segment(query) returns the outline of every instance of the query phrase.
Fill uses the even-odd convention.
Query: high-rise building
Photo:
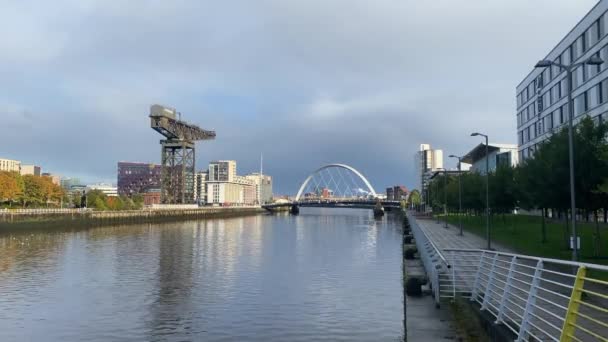
[[[132,162],[118,162],[117,169],[117,179],[118,193],[119,195],[130,196],[137,194],[142,194],[153,189],[160,189],[161,185],[161,166],[156,164]]]
[[[608,113],[608,1],[599,1],[567,34],[546,56],[539,56],[538,60],[549,60],[565,65],[571,65],[582,62],[593,56],[598,56],[605,62],[600,65],[583,65],[575,69],[572,76],[573,120],[575,124],[587,115],[597,122],[607,120]],[[568,88],[566,72],[557,66],[544,68],[533,68],[516,88],[516,114],[518,138],[518,159],[523,160],[532,155],[540,143],[545,140],[555,132],[568,124],[569,111],[567,102]],[[536,64],[535,59],[531,64]]]
[[[20,172],[21,164],[21,162],[16,160],[4,159],[0,158],[0,171],[15,172]]]
[[[394,189],[393,187],[390,187],[386,188],[386,198],[389,202],[390,201],[394,200]]]
[[[406,187],[401,185],[397,185],[395,186],[386,188],[386,199],[390,201],[398,201],[406,199],[407,197],[408,192]]]
[[[429,178],[433,172],[443,168],[443,150],[432,150],[429,144],[421,144],[419,150],[415,156],[415,165],[419,183],[418,184],[423,201],[425,200]]]
[[[209,179],[209,170],[203,170],[195,174],[195,178],[194,195],[196,203],[201,204],[207,204],[207,191],[206,186]]]
[[[260,173],[251,173],[245,176],[245,178],[251,181],[255,184],[256,196],[256,203],[262,204],[271,203],[273,198],[272,183],[272,177],[268,175],[260,175]]]
[[[222,160],[218,161],[213,161],[209,163],[209,181],[230,182],[234,182],[237,174],[236,167],[236,161],[232,160]]]
[[[41,168],[40,166],[32,165],[21,165],[20,171],[21,175],[30,175],[41,176]]]

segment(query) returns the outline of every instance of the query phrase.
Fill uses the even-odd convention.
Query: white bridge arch
[[[315,175],[326,169],[333,168],[338,168],[345,169],[355,174],[365,185],[368,189],[370,194],[376,199],[377,195],[374,189],[370,183],[365,177],[364,175],[354,168],[348,165],[344,164],[332,163],[334,164],[329,164],[321,167],[316,170],[310,174],[302,184],[296,196],[295,201],[298,202],[302,195],[308,184]]]

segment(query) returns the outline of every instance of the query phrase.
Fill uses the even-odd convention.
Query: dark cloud
[[[352,165],[368,176],[377,189],[396,183],[414,186],[413,154],[421,142],[445,149],[447,154],[465,152],[478,142],[468,136],[471,130],[485,131],[496,142],[515,143],[514,88],[539,58],[543,57],[596,2],[591,0],[573,2],[565,0],[459,1],[280,1],[126,1],[67,0],[44,3],[28,0],[3,4],[0,18],[5,24],[0,30],[0,74],[3,80],[0,102],[1,119],[0,155],[41,164],[48,170],[87,179],[113,181],[118,160],[159,161],[159,136],[148,127],[147,110],[151,103],[162,103],[177,107],[187,119],[218,132],[217,140],[198,144],[198,167],[213,159],[236,159],[241,172],[258,170],[260,152],[264,153],[265,169],[275,177],[275,191],[292,194],[308,173],[324,163],[340,162]]]

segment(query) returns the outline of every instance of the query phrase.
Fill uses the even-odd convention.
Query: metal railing
[[[413,237],[414,237],[420,259],[421,259],[428,278],[434,299],[437,307],[439,307],[441,298],[441,286],[440,281],[450,269],[450,264],[442,252],[419,226],[415,219],[410,219],[409,222]]]
[[[23,214],[32,215],[55,214],[70,214],[75,213],[73,214],[79,213],[77,214],[88,212],[90,212],[94,209],[88,208],[76,208],[78,209],[70,208],[48,208],[26,209],[11,209],[5,208],[0,210],[0,215],[7,214]]]
[[[469,249],[443,249],[450,267],[449,272],[439,272],[439,298],[465,297],[478,304],[481,310],[493,316],[498,324],[502,324],[517,336],[516,341],[608,341],[608,280],[608,266],[574,262],[483,250]]]

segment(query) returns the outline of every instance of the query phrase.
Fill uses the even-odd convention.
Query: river
[[[389,215],[375,221],[370,210],[344,209],[304,209],[298,215],[264,215],[172,223],[101,227],[87,230],[59,229],[0,233],[0,341],[374,341],[403,341],[403,304],[401,275],[401,227],[396,217]]]

